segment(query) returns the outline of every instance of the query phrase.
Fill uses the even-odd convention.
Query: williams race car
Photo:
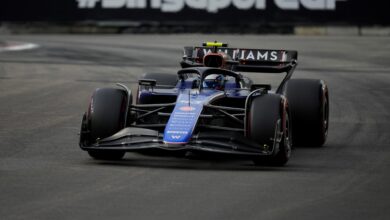
[[[139,80],[137,93],[133,102],[132,91],[122,84],[117,84],[119,88],[98,88],[92,95],[87,112],[83,115],[79,146],[95,159],[112,160],[121,159],[126,152],[144,152],[151,149],[175,153],[182,152],[217,154],[224,154],[245,157],[252,160],[257,164],[264,164],[282,166],[290,159],[292,145],[320,146],[325,143],[328,131],[329,101],[327,85],[321,80],[309,79],[290,79],[297,65],[298,51],[231,48],[225,43],[210,42],[198,47],[185,47],[181,68],[176,74],[146,73]],[[241,72],[278,73],[287,73],[279,85],[274,91],[269,84],[256,84]]]

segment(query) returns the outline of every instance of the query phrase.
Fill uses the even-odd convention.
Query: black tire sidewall
[[[324,120],[326,120],[329,126],[329,108],[328,89],[324,82],[320,80],[310,79],[290,79],[286,84],[284,91],[284,93],[288,100],[291,114],[290,117],[293,127],[293,146],[321,146],[325,143],[327,136],[327,128],[324,128]],[[327,114],[323,114],[325,110]],[[326,119],[323,117],[327,115]]]
[[[256,97],[253,99],[249,108],[247,122],[247,129],[250,140],[251,139],[257,143],[262,144],[266,144],[270,147],[273,147],[274,143],[273,139],[275,136],[275,129],[280,129],[284,132],[283,127],[286,122],[286,118],[288,114],[287,103],[286,99],[279,95],[275,94],[268,94]],[[291,150],[290,146],[285,146],[285,136],[279,144],[279,150],[274,150],[274,155],[267,157],[260,157],[253,160],[257,165],[263,165],[282,166],[287,163],[291,154]],[[280,119],[280,127],[277,127],[277,123]]]
[[[126,91],[121,89],[111,88],[102,88],[96,90],[92,96],[87,118],[88,118],[88,122],[90,131],[90,140],[92,144],[96,139],[100,139],[108,137],[114,134],[125,127],[126,116],[127,112],[127,105],[128,99]]]

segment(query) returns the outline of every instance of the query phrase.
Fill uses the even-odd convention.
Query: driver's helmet
[[[223,75],[219,74],[211,74],[207,76],[206,76],[203,82],[203,88],[213,89],[222,90],[224,89],[225,78]]]

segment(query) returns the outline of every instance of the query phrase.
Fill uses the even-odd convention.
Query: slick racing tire
[[[326,142],[329,125],[329,98],[328,89],[325,83],[321,80],[307,79],[291,79],[285,84],[284,93],[288,100],[291,113],[291,119],[293,127],[293,146],[321,146]]]
[[[95,91],[92,96],[90,105],[86,116],[87,122],[87,126],[89,129],[89,135],[86,143],[92,144],[96,143],[100,139],[108,137],[116,133],[125,127],[125,121],[128,109],[126,108],[129,100],[128,99],[126,91],[115,88],[100,88]],[[125,152],[121,151],[107,150],[92,150],[88,152],[90,156],[96,159],[100,159],[115,160],[120,159],[124,156]]]
[[[266,94],[254,98],[251,103],[247,117],[247,131],[250,138],[254,141],[258,143],[263,147],[271,148],[275,146],[277,148],[272,156],[268,156],[255,158],[253,160],[256,165],[261,165],[282,166],[286,164],[291,155],[291,128],[290,124],[287,100],[280,95],[272,94]],[[274,145],[275,137],[281,134],[280,142],[275,144]]]

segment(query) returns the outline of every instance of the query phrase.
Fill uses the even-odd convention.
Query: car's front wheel
[[[248,110],[247,121],[247,134],[249,138],[258,143],[261,147],[269,149],[275,147],[273,155],[265,157],[254,158],[253,160],[256,165],[266,165],[281,166],[285,165],[290,158],[291,154],[291,125],[289,116],[287,100],[280,95],[272,94],[267,94],[253,98]]]
[[[102,88],[97,90],[93,93],[88,110],[83,119],[83,121],[80,139],[80,145],[89,146],[95,144],[101,139],[108,137],[118,132],[126,126],[126,120],[128,109],[128,103],[131,103],[131,97],[128,97],[127,92],[121,89],[113,88]],[[124,151],[110,150],[104,150],[94,149],[87,152],[93,158],[107,160],[117,160],[122,158],[125,153]]]

